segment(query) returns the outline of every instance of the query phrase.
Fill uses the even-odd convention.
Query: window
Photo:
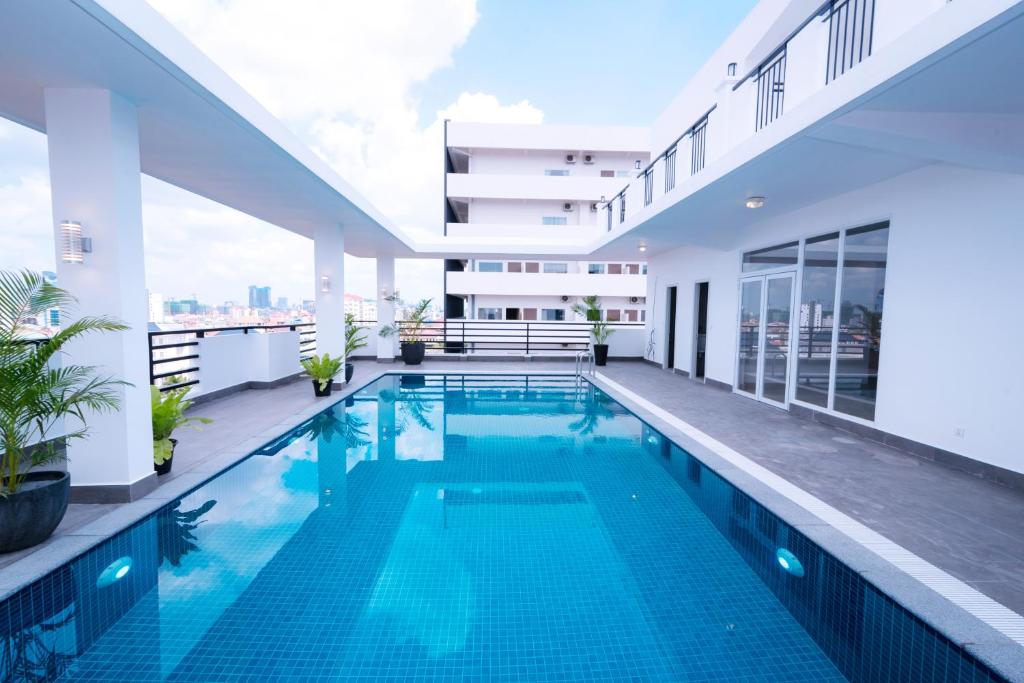
[[[646,309],[642,309],[640,312],[640,321],[645,323],[646,319]]]
[[[622,264],[614,263],[616,264],[608,264],[608,274],[622,274]]]
[[[756,130],[759,130],[781,116],[783,112],[784,86],[786,63],[786,50],[783,49],[759,67],[756,82],[757,97],[756,120]]]
[[[636,275],[640,273],[640,265],[636,263],[632,263],[630,264],[626,264],[626,273],[629,274]]]
[[[563,216],[544,216],[542,219],[542,225],[556,226],[567,225],[567,217]]]
[[[632,174],[630,170],[617,170],[615,173],[615,177],[620,178],[630,178]]]
[[[642,264],[641,272],[644,276],[648,274],[648,266],[645,262],[644,264]]]
[[[522,263],[518,262],[508,262],[506,265],[506,272],[514,273],[518,273],[522,272]]]
[[[797,362],[797,380],[795,392],[795,399],[822,407],[828,406],[835,299],[840,236],[837,232],[807,240],[805,244],[798,326],[798,345],[794,351]]]
[[[525,273],[539,273],[539,262],[525,262]]]
[[[611,231],[613,223],[613,210],[612,203],[610,202],[606,205],[607,221],[607,231]]]
[[[520,320],[520,308],[505,308],[505,320]]]
[[[543,264],[543,273],[552,273],[563,274],[568,272],[568,263],[551,263],[547,262]]]
[[[654,173],[653,166],[644,172],[644,205],[646,206],[651,204],[653,200],[653,195]]]
[[[588,265],[588,274],[605,274],[605,265],[603,264],[592,263]]]
[[[600,170],[600,177],[605,178],[612,178],[616,177],[616,172],[613,170]]]
[[[501,309],[497,308],[478,308],[478,319],[483,320],[501,320]]]
[[[537,308],[524,308],[522,320],[537,320]]]
[[[542,316],[541,319],[545,321],[565,321],[565,309],[542,309],[541,312]]]
[[[621,311],[618,309],[606,309],[606,315],[605,319],[609,322],[617,322],[621,321]]]
[[[673,147],[665,153],[665,192],[667,193],[675,187],[675,182],[677,148]]]
[[[798,242],[792,242],[787,244],[771,247],[746,253],[743,256],[742,268],[743,272],[750,272],[777,268],[787,266],[793,266],[797,264],[799,248]]]
[[[639,311],[635,309],[628,309],[624,311],[625,317],[626,322],[637,322],[639,318]]]
[[[571,172],[567,169],[546,169],[544,172],[545,176],[569,176]]]
[[[503,272],[503,264],[500,262],[477,262],[477,271],[480,272],[489,272],[487,273]]]

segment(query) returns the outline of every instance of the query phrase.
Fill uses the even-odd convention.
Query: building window
[[[626,322],[637,322],[639,318],[639,311],[635,309],[628,309],[624,311],[625,317]]]
[[[795,267],[798,259],[799,247],[798,241],[745,253],[743,257],[742,272],[752,272],[790,266]]]
[[[590,263],[588,266],[588,274],[604,274],[606,269],[604,264],[594,263]]]
[[[600,170],[600,177],[605,178],[612,178],[616,177],[616,172],[613,170]]]
[[[641,272],[644,276],[648,274],[648,266],[645,262],[644,264],[642,264]]]
[[[665,153],[665,192],[667,193],[673,189],[675,185],[676,162],[677,154],[677,147],[673,147]]]
[[[560,226],[567,225],[567,218],[564,216],[544,216],[542,219],[542,224],[550,226]]]
[[[523,320],[537,320],[537,308],[523,308]]]
[[[705,152],[706,134],[708,123],[708,118],[706,115],[702,120],[695,124],[692,129],[690,134],[691,140],[691,175],[694,175],[703,169],[705,165]]]
[[[478,319],[483,320],[501,320],[501,308],[478,308]]]
[[[543,265],[543,272],[547,273],[564,274],[568,272],[568,263],[559,263],[545,262]]]
[[[627,170],[619,170],[615,172],[615,177],[620,178],[631,178],[631,171]]]
[[[636,263],[632,263],[630,264],[626,264],[626,274],[636,275],[640,273],[640,265]]]
[[[606,312],[605,320],[609,322],[617,322],[621,321],[621,311],[618,309],[607,309]]]
[[[567,169],[546,169],[544,172],[545,176],[569,176],[571,172]]]
[[[543,321],[565,321],[565,309],[542,309],[541,312]]]
[[[503,272],[503,266],[502,262],[488,262],[482,261],[477,263],[477,272],[485,272],[490,273]]]
[[[797,380],[794,397],[798,400],[822,407],[828,407],[832,342],[834,321],[834,306],[836,289],[840,236],[837,232],[811,239],[805,242],[800,305],[799,309],[797,346],[795,353],[797,360]]]
[[[518,273],[522,272],[522,263],[518,262],[508,262],[506,265],[506,272],[514,273]]]
[[[613,264],[608,264],[608,271],[607,269],[608,274],[613,274],[617,275],[622,274],[623,270],[622,269],[622,264],[615,263]]]
[[[759,130],[781,116],[783,112],[784,88],[786,61],[786,50],[784,49],[759,67],[756,81],[757,97],[756,122],[756,130]]]
[[[525,273],[539,273],[539,262],[525,262]]]
[[[646,319],[646,309],[642,309],[640,312],[640,321],[645,323]]]

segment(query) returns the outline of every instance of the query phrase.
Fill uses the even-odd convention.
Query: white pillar
[[[91,437],[68,443],[69,469],[77,500],[127,500],[145,493],[155,484],[152,457],[152,438],[147,331],[148,311],[144,265],[138,125],[136,107],[112,92],[98,89],[46,89],[45,106],[53,214],[55,226],[58,284],[80,300],[71,316],[102,315],[115,316],[131,327],[130,331],[90,335],[68,346],[68,362],[98,366],[101,372],[132,384],[118,390],[122,404],[119,412],[87,416]],[[85,254],[83,263],[62,263],[60,223],[66,220],[81,222],[84,237],[92,238],[92,253]]]
[[[343,357],[345,344],[344,305],[344,235],[340,225],[323,225],[316,228],[314,238],[315,284],[316,288],[316,345],[318,354],[328,353],[333,357]]]
[[[395,319],[395,304],[384,299],[393,295],[395,291],[394,282],[394,256],[377,255],[376,259],[377,277],[377,315],[378,321],[377,332],[383,327],[393,324]],[[394,337],[386,338],[377,337],[377,360],[382,361],[392,361],[395,356],[395,349],[396,341]]]

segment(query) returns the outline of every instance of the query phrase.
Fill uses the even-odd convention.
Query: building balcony
[[[449,173],[447,177],[447,194],[449,198],[510,199],[523,199],[595,202],[602,197],[611,197],[623,187],[628,179],[578,176],[471,174]]]
[[[601,297],[646,297],[646,275],[637,275],[570,273],[536,273],[480,272],[447,272],[447,290],[449,294],[467,295],[474,294],[478,295],[557,296],[579,297],[593,295]]]
[[[588,241],[598,237],[603,228],[597,221],[601,213],[593,214],[588,211],[578,214],[574,212],[565,214],[567,221],[567,225],[550,225],[519,223],[448,223],[446,227],[446,236],[454,240],[463,239],[479,240],[493,237],[495,243],[507,243],[511,235],[520,240],[536,240],[544,242],[578,245],[582,241]],[[592,221],[588,223],[571,223],[573,219]]]

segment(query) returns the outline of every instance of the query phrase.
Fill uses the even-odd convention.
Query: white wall
[[[590,213],[590,202],[573,201],[573,211],[567,212],[563,210],[563,205],[569,198],[552,200],[488,199],[473,199],[469,205],[469,221],[467,225],[471,227],[477,224],[491,226],[487,229],[501,230],[500,235],[518,234],[517,225],[531,225],[545,227],[555,236],[563,226],[543,226],[542,219],[546,216],[564,217],[568,226],[581,225],[592,228],[597,226],[602,212]]]
[[[644,275],[592,275],[585,273],[556,274],[552,273],[496,273],[468,272],[448,272],[447,292],[454,294],[484,294],[528,296],[535,295],[569,295],[578,296],[597,295],[603,297],[630,296],[645,296]]]
[[[447,178],[447,196],[455,198],[530,199],[596,201],[602,196],[611,197],[629,182],[629,178],[605,178],[593,176],[548,176],[541,174],[522,175],[472,174],[448,173]]]
[[[450,147],[551,150],[563,152],[572,150],[587,151],[601,150],[629,152],[650,149],[650,130],[642,127],[574,125],[546,125],[448,122],[448,143]]]
[[[1024,329],[1018,281],[1024,244],[1018,201],[1024,193],[1024,177],[934,165],[752,226],[731,252],[683,248],[649,259],[648,325],[657,329],[657,361],[664,360],[665,286],[679,283],[676,365],[686,370],[692,354],[693,283],[706,278],[710,283],[707,377],[732,384],[735,365],[737,285],[742,251],[886,219],[891,220],[875,428],[1012,470],[1024,471],[1024,454],[1013,445],[1024,441],[1024,420],[1019,419],[1024,397],[1015,357]],[[964,438],[954,435],[962,427]]]
[[[250,382],[270,382],[293,375],[301,370],[299,363],[299,332],[277,332],[266,334],[226,334],[206,337],[198,340],[199,368],[198,376],[200,383],[195,389],[195,394],[200,395]]]
[[[545,170],[568,171],[570,177],[600,177],[602,171],[632,171],[635,167],[635,161],[640,159],[643,164],[649,157],[649,151],[645,149],[628,152],[612,152],[604,151],[586,152],[592,156],[593,164],[584,164],[582,155],[576,150],[557,151],[545,150],[541,151],[504,149],[492,150],[474,151],[469,158],[469,174],[521,175],[533,175],[545,177]],[[577,155],[575,164],[566,164],[565,157],[568,152]]]

